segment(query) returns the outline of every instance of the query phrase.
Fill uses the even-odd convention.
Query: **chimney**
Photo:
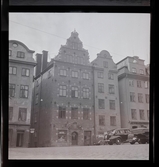
[[[44,71],[47,66],[48,52],[48,51],[43,50],[42,53],[42,71]]]
[[[37,53],[36,56],[36,60],[37,64],[36,67],[35,76],[38,76],[41,72],[41,64],[42,58],[42,54]]]

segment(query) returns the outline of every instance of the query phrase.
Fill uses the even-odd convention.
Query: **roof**
[[[128,56],[126,57],[118,62],[119,63],[115,63],[117,64],[121,63],[123,61],[128,58],[134,58],[138,56],[132,56],[134,57]],[[144,61],[144,60],[137,58],[140,60]]]

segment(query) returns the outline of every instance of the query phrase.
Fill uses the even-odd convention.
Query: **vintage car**
[[[128,136],[128,140],[130,143],[131,144],[135,144],[137,141],[140,145],[141,144],[149,143],[149,129],[147,128],[134,128],[136,129],[132,129],[130,134]]]
[[[111,145],[115,144],[120,145],[121,143],[128,142],[127,139],[128,139],[128,135],[131,133],[130,129],[126,128],[122,128],[118,129],[115,129],[107,132],[107,134],[105,136],[105,141],[110,145]]]
[[[95,139],[94,140],[93,144],[96,145],[105,145],[106,143],[104,139],[104,135],[97,135]]]

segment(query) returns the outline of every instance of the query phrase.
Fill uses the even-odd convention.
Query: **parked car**
[[[128,135],[131,133],[130,129],[126,128],[122,128],[118,129],[115,129],[107,132],[107,134],[105,136],[105,141],[110,145],[111,145],[115,144],[120,145],[121,143],[128,142],[127,139],[128,139]]]
[[[104,139],[104,135],[97,135],[96,140],[95,138],[93,144],[96,145],[105,145],[106,143]]]
[[[137,141],[140,145],[141,144],[149,143],[149,129],[147,128],[134,128],[136,129],[132,129],[130,134],[128,136],[128,140],[130,143],[131,144],[135,144]]]

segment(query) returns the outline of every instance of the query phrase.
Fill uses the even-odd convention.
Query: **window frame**
[[[19,108],[18,121],[22,122],[26,122],[27,118],[27,108],[20,108],[22,107]],[[25,117],[23,121],[23,119],[20,120],[20,116],[22,111],[23,112],[25,113]],[[22,116],[21,115],[21,117],[22,117]]]
[[[144,70],[142,69],[139,70],[140,74],[140,75],[144,75]]]
[[[29,97],[29,85],[20,85],[20,98],[26,98],[27,99]],[[27,97],[22,96],[25,94],[25,91],[27,91]],[[24,87],[24,89],[21,88]],[[27,89],[26,89],[27,86]],[[23,91],[24,91],[24,92]],[[23,93],[22,93],[23,92]]]
[[[109,100],[109,106],[110,110],[116,110],[115,101],[116,100]],[[113,103],[112,104],[112,102],[113,102]]]
[[[13,107],[9,106],[9,121],[12,121],[13,117]]]
[[[115,85],[109,84],[109,94],[115,94]]]
[[[130,102],[135,102],[136,101],[135,96],[135,92],[130,92]]]
[[[137,72],[136,68],[132,67],[132,72],[136,74]]]
[[[78,107],[71,107],[71,119],[78,119]]]
[[[131,116],[132,120],[137,120],[137,113],[136,109],[131,109]]]
[[[145,99],[146,103],[149,103],[149,94],[145,94]]]
[[[138,93],[138,101],[139,103],[143,103],[143,94],[142,93]]]
[[[63,139],[63,140],[61,140],[62,142],[67,142],[67,130],[58,130],[58,140]],[[60,132],[64,132],[64,134],[59,134]],[[64,136],[63,138],[62,136]],[[62,138],[61,137],[62,137]]]
[[[21,76],[28,77],[30,76],[30,69],[26,68],[22,68],[21,75]],[[29,75],[26,75],[26,71],[28,70],[29,71]],[[25,70],[25,75],[23,74],[23,70]]]
[[[110,80],[114,80],[114,73],[109,72],[108,75],[108,79]]]
[[[90,91],[89,88],[85,88],[85,86],[82,90],[83,98],[85,99],[89,99],[89,95]]]
[[[108,68],[108,62],[107,61],[103,61],[103,66],[104,68]]]
[[[82,74],[82,78],[86,80],[90,79],[89,78],[89,73],[87,72],[83,72]]]
[[[129,86],[134,87],[134,80],[130,79],[129,80]]]
[[[9,66],[9,75],[17,75],[17,67],[13,66]],[[10,74],[10,68],[12,68],[11,72],[12,71]],[[16,73],[13,73],[14,71],[15,68]]]
[[[137,86],[138,88],[142,88],[142,81],[141,80],[137,80]]]
[[[101,109],[105,109],[105,99],[98,99],[98,108]],[[100,104],[101,102],[99,101],[103,101],[104,102],[102,106]],[[101,106],[101,107],[100,108],[100,106]]]
[[[104,74],[103,71],[98,71],[97,73],[97,77],[103,79],[104,78]]]
[[[17,58],[25,58],[25,52],[19,51],[17,51]],[[20,55],[20,56],[19,57],[19,55]],[[23,56],[22,57],[22,55],[23,55]]]
[[[84,107],[83,110],[83,120],[89,120],[89,108]]]
[[[16,89],[16,84],[9,83],[9,97],[15,97],[15,89]],[[11,87],[11,86],[14,86],[14,87]],[[13,93],[10,92],[13,91]],[[14,94],[13,96],[12,94]],[[14,90],[14,91],[13,90]]]
[[[62,76],[66,77],[67,75],[67,70],[65,69],[60,69],[60,76]]]
[[[71,97],[74,98],[78,98],[78,87],[76,86],[72,86],[71,89]],[[73,91],[74,91],[74,92],[73,93]]]
[[[116,124],[116,116],[110,116],[110,126],[116,126],[117,122]],[[114,117],[114,121],[113,119]]]
[[[99,115],[99,126],[105,126],[105,115]]]
[[[76,71],[72,70],[71,73],[71,77],[74,78],[78,78],[78,71]],[[77,74],[77,75],[76,76],[76,74]]]
[[[60,97],[66,97],[67,96],[67,86],[66,85],[59,85],[59,95]],[[60,93],[60,92],[62,92]],[[65,87],[65,88],[64,88]],[[61,89],[62,88],[62,89]],[[65,92],[65,93],[64,93]],[[62,94],[61,94],[62,93]]]
[[[104,83],[98,83],[98,93],[104,93]]]
[[[58,114],[58,118],[61,119],[66,119],[66,107],[64,106],[59,106]]]
[[[139,110],[140,120],[145,120],[145,114],[143,109],[141,109]],[[141,114],[142,112],[143,114],[144,115]]]

